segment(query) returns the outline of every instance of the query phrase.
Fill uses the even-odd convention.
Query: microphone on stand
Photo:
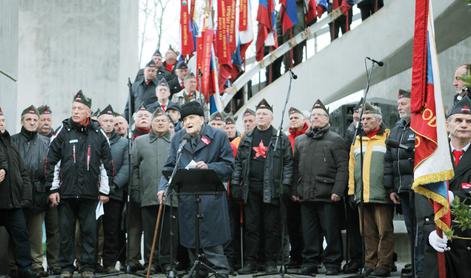
[[[181,142],[177,151],[177,154],[181,153],[181,152],[183,148],[188,142],[189,141],[191,136],[189,134],[185,134],[183,137]]]
[[[368,57],[365,58],[373,62],[374,63],[375,63],[380,67],[382,67],[384,64],[384,62],[375,60],[375,59]]]

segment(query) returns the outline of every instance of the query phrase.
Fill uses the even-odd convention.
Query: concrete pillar
[[[55,0],[45,1],[23,0],[18,1],[8,0],[0,0],[0,18],[1,28],[7,29],[6,46],[1,43],[0,48],[3,57],[0,61],[0,69],[7,68],[18,80],[16,84],[0,76],[0,105],[7,101],[7,124],[12,134],[19,129],[19,114],[23,109],[31,104],[37,105],[48,104],[53,111],[54,126],[59,125],[62,120],[70,115],[71,100],[74,94],[80,89],[93,100],[93,109],[110,104],[118,111],[122,112],[127,96],[126,80],[129,75],[132,79],[138,69],[138,1],[130,0],[75,0],[67,1]],[[11,48],[9,55],[4,55],[4,48]],[[0,36],[3,42],[4,35]]]

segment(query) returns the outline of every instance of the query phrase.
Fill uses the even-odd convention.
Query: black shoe
[[[326,271],[325,275],[338,275],[339,273],[339,269],[337,268],[327,268]]]
[[[256,267],[255,265],[251,263],[246,263],[245,266],[237,271],[238,273],[238,274],[242,275],[251,274],[256,272]]]
[[[41,277],[39,274],[28,268],[29,269],[18,269],[18,271],[16,273],[17,276],[15,277],[21,278],[37,278]],[[11,277],[14,277],[14,276],[10,274]]]
[[[95,272],[101,274],[107,273],[106,272],[106,271],[104,267],[100,264],[96,264],[95,268]]]
[[[374,270],[373,268],[368,267],[364,267],[362,273],[364,278],[365,277],[366,277],[370,275]]]
[[[390,275],[390,271],[386,269],[379,267],[375,269],[371,274],[371,276],[382,277],[389,277]]]
[[[142,269],[137,265],[127,265],[126,269],[126,273],[131,274],[138,273],[136,272]]]
[[[359,263],[357,262],[353,262],[351,261],[347,263],[343,266],[342,272],[346,274],[351,274],[358,273],[363,266]]]
[[[304,275],[308,275],[317,274],[318,272],[318,266],[314,265],[303,265],[300,270],[299,273]]]
[[[290,259],[290,260],[286,266],[290,268],[297,268],[301,267],[302,263],[302,260],[298,259]]]
[[[265,273],[269,274],[274,273],[272,274],[278,273],[278,268],[277,268],[275,263],[267,263],[265,267]]]
[[[410,264],[406,264],[404,267],[403,269],[402,267],[401,274],[404,273],[411,273],[412,271],[412,265]]]

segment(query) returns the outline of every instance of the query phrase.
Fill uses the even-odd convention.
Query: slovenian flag
[[[450,157],[449,146],[445,124],[445,115],[443,105],[435,38],[431,0],[416,0],[414,41],[413,48],[412,83],[411,90],[411,129],[416,133],[416,141],[414,167],[414,178],[413,189],[433,201],[435,214],[434,220],[438,231],[449,232],[451,221],[448,197],[448,182],[454,174]],[[444,277],[445,263],[443,253],[438,254],[438,264],[440,277]]]
[[[297,24],[298,24],[297,13],[296,0],[280,0],[281,7],[280,9],[280,13],[282,24],[282,30],[283,34],[285,33]]]

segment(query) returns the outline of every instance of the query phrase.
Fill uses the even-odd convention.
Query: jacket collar
[[[156,133],[152,130],[149,133],[149,142],[152,143],[158,139],[162,139],[168,142],[170,142],[170,133],[168,132],[162,136],[160,137],[158,137]]]
[[[310,128],[308,132],[305,134],[309,137],[315,139],[321,138],[328,132],[330,128],[330,124],[327,124],[327,125],[321,128]]]
[[[197,146],[194,151],[193,149],[192,151],[191,144],[185,144],[184,148],[191,152],[195,153],[203,148],[214,140],[216,131],[215,129],[206,124],[204,124],[200,133],[200,138]],[[209,139],[209,143],[203,141],[207,139]],[[185,136],[186,132],[185,131],[183,136]]]

